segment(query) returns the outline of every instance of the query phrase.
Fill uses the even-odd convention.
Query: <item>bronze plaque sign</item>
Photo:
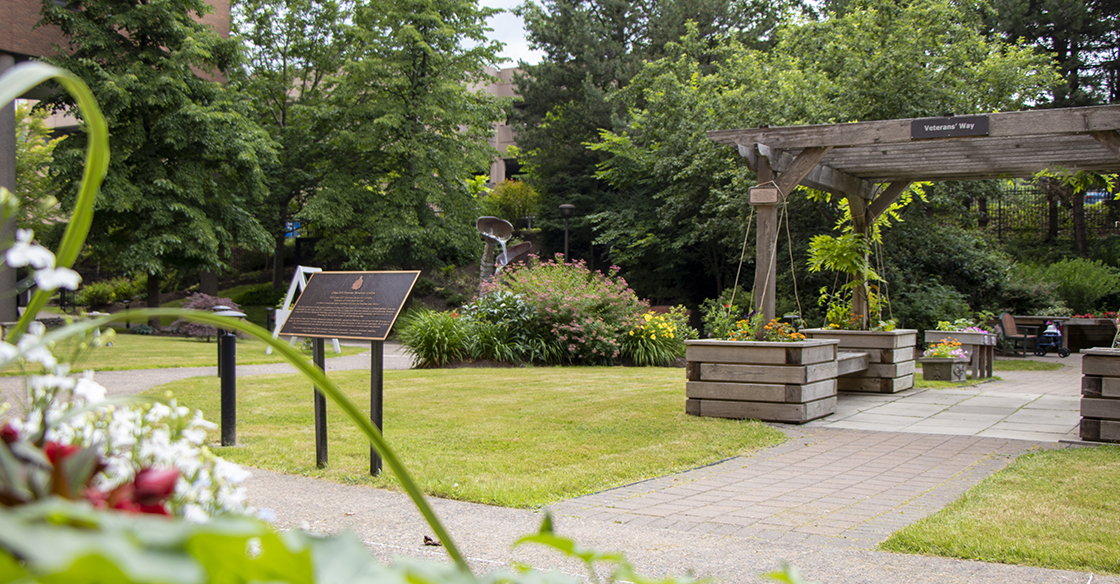
[[[390,272],[314,272],[281,329],[281,334],[293,336],[384,341],[419,275],[420,271],[394,271]]]

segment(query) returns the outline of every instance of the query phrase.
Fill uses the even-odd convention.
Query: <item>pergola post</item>
[[[775,301],[776,289],[776,278],[775,251],[779,204],[778,200],[755,200],[753,196],[749,204],[755,207],[756,225],[756,263],[754,287],[754,308],[763,315],[764,322],[768,322],[775,317],[776,305]],[[759,156],[757,166],[757,181],[760,186],[774,180],[774,174],[768,158]]]
[[[14,193],[16,189],[16,174],[15,107],[13,102],[0,106],[0,186],[7,188]],[[0,260],[0,322],[14,322],[19,319],[15,291],[17,281],[15,269],[7,267]],[[15,231],[15,217],[0,225],[0,241],[12,241]],[[14,56],[0,51],[0,73],[14,66]]]

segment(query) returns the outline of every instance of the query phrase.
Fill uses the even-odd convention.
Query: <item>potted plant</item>
[[[969,357],[961,342],[953,338],[946,338],[936,343],[924,351],[922,356],[919,360],[922,364],[923,376],[926,380],[937,381],[966,382],[967,378]]]
[[[994,359],[994,349],[997,343],[997,335],[981,325],[986,321],[995,317],[988,313],[980,313],[976,319],[963,318],[952,321],[939,321],[935,330],[926,330],[924,336],[924,340],[927,346],[931,344],[951,339],[958,341],[968,358],[974,378],[991,377],[992,373],[992,363]]]

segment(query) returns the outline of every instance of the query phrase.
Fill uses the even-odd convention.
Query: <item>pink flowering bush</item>
[[[216,306],[224,306],[234,310],[240,310],[240,306],[228,298],[218,297],[200,293],[192,293],[181,308],[192,310],[210,310]],[[190,337],[201,338],[205,337],[209,341],[210,337],[217,335],[217,329],[212,326],[180,318],[173,322],[171,327]]]
[[[575,364],[613,364],[620,358],[623,337],[629,333],[637,319],[649,309],[648,303],[639,299],[623,278],[618,275],[618,266],[612,266],[607,274],[590,270],[582,260],[571,262],[550,260],[543,262],[531,256],[529,263],[507,266],[495,281],[484,286],[484,293],[506,290],[516,294],[535,310],[544,327],[551,332],[566,351],[565,361]]]

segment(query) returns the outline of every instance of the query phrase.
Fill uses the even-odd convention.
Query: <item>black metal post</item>
[[[220,331],[218,336],[219,352],[219,359],[221,374],[221,446],[236,446],[236,336],[230,331]]]
[[[383,359],[384,341],[371,341],[371,422],[383,433]],[[370,471],[371,476],[377,476],[381,473],[382,463],[380,455],[371,446],[370,453],[371,466]]]
[[[566,216],[564,219],[565,223],[564,238],[564,258],[566,262],[570,262],[569,249],[569,220]]]
[[[326,403],[325,397],[316,386],[314,390],[314,409],[315,427],[316,461],[317,468],[326,468],[328,461]],[[325,361],[324,340],[320,338],[313,338],[313,363],[325,372]]]

